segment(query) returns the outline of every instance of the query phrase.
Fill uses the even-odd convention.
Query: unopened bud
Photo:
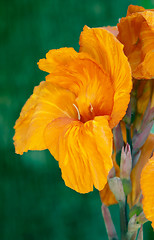
[[[136,152],[142,147],[146,140],[149,135],[150,132],[153,125],[153,121],[151,121],[144,129],[143,131],[135,135],[134,136],[132,140],[133,142],[133,150]]]
[[[127,142],[125,149],[123,146],[121,154],[120,171],[120,177],[122,181],[124,191],[125,195],[127,195],[131,192],[132,188],[131,179],[130,181],[130,176],[132,168],[132,163],[131,150],[129,145]]]
[[[119,124],[113,129],[114,141],[116,149],[116,152],[119,152],[123,146],[124,144],[122,133],[120,124]]]
[[[114,140],[116,151],[116,161],[119,166],[120,166],[121,150],[124,144],[122,133],[122,132],[121,128],[120,123],[113,129],[113,134]]]
[[[117,201],[120,202],[122,201],[123,203],[125,200],[125,194],[123,189],[123,185],[121,179],[117,177],[113,177],[115,178],[108,179],[108,181],[110,189],[114,195]]]
[[[136,215],[135,215],[129,220],[128,225],[128,235],[131,236],[141,227],[141,224],[137,223],[136,220]]]
[[[123,146],[121,154],[120,170],[120,177],[121,179],[125,179],[129,180],[130,178],[130,176],[132,168],[132,161],[131,150],[129,144],[127,143],[125,148],[125,150]]]
[[[142,211],[141,214],[138,216],[137,217],[135,213],[130,219],[128,225],[128,231],[127,236],[128,234],[128,239],[131,239],[131,236],[135,234],[140,227],[142,227],[142,226],[147,220],[145,217],[144,213]],[[138,240],[143,238],[137,238]],[[142,237],[142,233],[141,231],[141,235]]]
[[[108,175],[108,179],[115,177],[115,173],[116,174],[114,166],[113,166]]]
[[[139,216],[142,211],[143,211],[142,206],[141,204],[137,204],[135,205],[131,208],[129,213],[129,217],[132,218],[134,215]]]
[[[142,211],[139,215],[138,217],[137,215],[136,221],[137,223],[142,224],[146,223],[148,221],[145,216],[144,212]]]
[[[134,168],[137,163],[139,159],[141,154],[141,150],[138,150],[136,153],[133,149],[132,156],[133,161],[132,164],[132,168]]]

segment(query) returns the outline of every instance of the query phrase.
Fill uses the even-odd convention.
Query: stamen
[[[74,103],[73,105],[77,111],[78,116],[78,120],[82,119],[81,118],[80,113],[78,108]]]
[[[92,114],[93,110],[93,107],[91,103],[90,102],[89,108],[89,110]]]

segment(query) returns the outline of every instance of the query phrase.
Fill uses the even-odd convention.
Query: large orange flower
[[[124,51],[130,63],[132,70],[133,77],[137,79],[149,79],[154,78],[154,68],[153,66],[154,58],[154,11],[152,10],[146,10],[142,7],[141,7],[130,5],[127,12],[127,16],[121,19],[119,24],[117,24],[119,33],[117,37],[124,45]]]
[[[80,38],[80,53],[78,53],[72,48],[63,48],[56,50],[52,50],[47,53],[46,58],[39,61],[39,65],[40,69],[49,72],[45,82],[41,82],[39,86],[35,88],[33,93],[22,109],[20,116],[15,125],[15,134],[14,139],[16,152],[20,154],[29,150],[39,150],[48,149],[55,158],[59,161],[59,165],[62,171],[62,176],[67,186],[81,193],[92,191],[94,185],[98,190],[102,190],[107,181],[107,176],[113,164],[111,159],[112,149],[112,133],[111,129],[121,120],[125,113],[129,102],[131,89],[132,85],[131,80],[131,72],[127,59],[123,53],[123,46],[113,35],[102,29],[92,29],[85,27]]]
[[[152,221],[152,226],[154,229],[154,153],[152,157],[153,158],[150,158],[148,162],[143,169],[141,176],[141,186],[143,197],[143,208],[145,215],[148,220]]]

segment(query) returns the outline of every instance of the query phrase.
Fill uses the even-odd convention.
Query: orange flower
[[[154,11],[152,10],[145,10],[144,8],[136,6],[130,5],[127,12],[127,16],[121,19],[119,24],[117,24],[119,32],[118,36],[117,37],[120,41],[120,42],[124,44],[124,51],[130,63],[132,70],[133,77],[137,79],[149,79],[154,78],[154,69],[153,65],[154,59],[154,50],[153,52],[154,46]]]
[[[152,159],[151,157],[145,166],[142,171],[141,178],[141,186],[143,197],[143,202],[142,200],[143,206],[143,210],[145,214],[146,218],[152,222],[152,226],[154,229],[154,153],[152,157]]]
[[[99,190],[103,189],[107,181],[107,176],[113,164],[111,159],[112,149],[112,133],[111,129],[121,120],[125,113],[129,102],[132,83],[131,82],[131,74],[129,65],[127,59],[123,53],[123,47],[112,34],[102,29],[90,29],[86,26],[80,37],[80,53],[78,53],[72,48],[62,48],[58,50],[52,50],[47,53],[46,58],[39,61],[39,65],[40,69],[49,72],[45,82],[41,82],[39,86],[34,88],[34,92],[22,109],[20,116],[15,125],[15,133],[14,140],[16,153],[22,154],[29,150],[39,150],[48,149],[58,162],[62,172],[62,176],[67,186],[81,193],[85,193],[93,190],[93,185]]]

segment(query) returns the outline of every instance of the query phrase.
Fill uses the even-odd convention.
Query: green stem
[[[127,240],[127,227],[128,223],[127,219],[127,215],[126,202],[121,201],[119,202],[120,214],[120,220],[121,236],[121,240]]]

